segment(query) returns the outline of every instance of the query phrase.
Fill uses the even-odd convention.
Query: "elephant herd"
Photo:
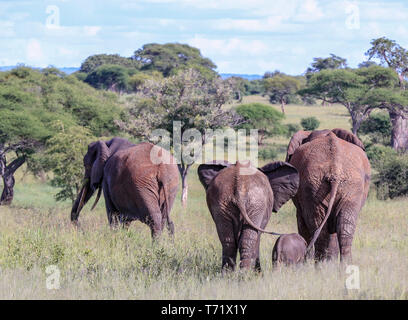
[[[274,265],[279,263],[290,264],[305,261],[306,257],[314,254],[315,260],[336,259],[340,253],[340,261],[351,262],[351,248],[358,215],[366,200],[370,182],[370,166],[362,142],[350,132],[343,129],[299,131],[292,136],[287,149],[286,161],[274,161],[260,168],[253,167],[250,162],[229,163],[225,161],[216,161],[199,165],[198,175],[206,193],[206,200],[222,246],[222,269],[235,269],[238,250],[240,254],[240,268],[260,270],[259,248],[261,233],[280,235],[273,249],[272,258]],[[179,174],[175,160],[169,152],[160,148],[160,152],[170,161],[160,162],[152,161],[152,149],[158,147],[146,142],[135,145],[123,138],[114,138],[108,141],[97,141],[90,144],[84,159],[84,184],[71,210],[71,221],[78,225],[79,212],[96,191],[97,195],[93,208],[98,201],[103,190],[109,225],[127,225],[134,220],[142,221],[150,227],[153,238],[158,237],[166,224],[170,234],[174,234],[174,225],[169,216],[178,190]],[[277,212],[291,198],[295,206],[298,232],[284,235],[265,230],[272,212]]]

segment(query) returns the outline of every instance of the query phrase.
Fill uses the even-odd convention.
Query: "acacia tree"
[[[85,82],[89,84],[98,89],[104,89],[116,92],[121,93],[127,90],[129,86],[129,74],[128,70],[124,67],[119,65],[114,65],[104,64],[93,71],[85,78]]]
[[[361,124],[369,115],[374,108],[385,108],[394,103],[399,105],[403,103],[405,98],[395,91],[395,87],[398,83],[398,79],[394,71],[388,68],[377,66],[373,66],[368,68],[352,69],[342,69],[326,70],[313,74],[309,79],[306,88],[298,92],[302,94],[310,95],[319,99],[325,98],[330,103],[339,103],[346,107],[351,117],[352,125],[352,132],[356,134]]]
[[[35,155],[46,151],[47,143],[59,132],[51,124],[58,119],[66,128],[73,127],[72,135],[66,139],[72,144],[80,131],[79,127],[86,127],[96,136],[107,135],[118,130],[112,119],[119,117],[120,110],[116,95],[110,93],[98,91],[72,76],[67,76],[52,68],[48,68],[41,71],[35,70],[25,67],[20,67],[0,74],[0,176],[3,181],[3,189],[0,204],[9,204],[13,201],[14,174],[25,162],[28,168],[35,173],[46,168],[52,170],[57,169],[44,163],[45,157]],[[66,147],[66,159],[72,159],[73,153]],[[70,163],[61,159],[60,165],[68,168]],[[65,169],[53,172],[62,175],[66,173]],[[61,176],[61,181],[69,184],[70,180]]]
[[[343,69],[347,68],[347,60],[343,58],[333,54],[330,54],[330,57],[323,58],[319,57],[313,59],[312,65],[306,69],[305,73],[306,79],[309,80],[312,76],[312,75],[321,71],[324,70]],[[326,102],[326,97],[322,95],[321,98],[322,102],[322,106],[325,106]],[[303,98],[307,98],[306,94]]]
[[[222,108],[232,97],[232,90],[228,83],[219,78],[208,79],[192,68],[188,70],[180,72],[176,75],[157,81],[149,80],[145,82],[143,87],[137,95],[135,105],[128,109],[128,121],[116,121],[121,128],[137,138],[152,139],[151,133],[155,129],[166,129],[173,142],[173,148],[177,148],[173,134],[173,125],[176,120],[181,122],[180,134],[183,135],[186,130],[196,128],[202,135],[202,143],[206,142],[205,130],[219,128],[236,125],[241,120],[233,111]],[[186,163],[182,156],[178,165],[182,183],[182,205],[186,206],[188,193],[187,174],[193,163]],[[185,142],[180,148],[187,150],[187,146]],[[179,154],[183,154],[185,150],[176,150]]]
[[[153,43],[149,43],[134,52],[132,59],[140,63],[142,71],[149,71],[156,70],[162,73],[164,77],[175,75],[179,70],[186,70],[191,68],[199,71],[204,76],[208,78],[216,77],[216,72],[213,70],[217,67],[211,60],[202,56],[200,50],[186,44],[172,43],[161,44]]]
[[[295,94],[300,89],[301,85],[300,81],[296,78],[291,76],[280,73],[273,76],[265,78],[264,81],[265,91],[267,95],[269,95],[271,101],[277,101],[280,103],[282,112],[284,115],[285,111],[285,106],[288,102],[289,97]]]
[[[136,70],[140,68],[140,63],[132,58],[122,57],[117,54],[97,54],[88,57],[81,65],[79,72],[88,74],[94,71],[99,67],[103,65],[112,65],[121,66],[130,69]]]
[[[399,80],[399,86],[401,91],[406,91],[406,80],[408,72],[408,50],[402,47],[393,40],[384,37],[371,40],[372,47],[365,53],[370,59],[375,58],[379,59],[380,63],[393,69],[398,74]],[[392,147],[396,150],[401,150],[406,151],[408,148],[408,104],[404,105],[394,104],[388,104],[388,110],[392,125],[391,141]],[[406,93],[402,93],[403,96],[406,96]]]
[[[15,183],[14,174],[26,161],[28,156],[33,153],[40,143],[46,138],[49,133],[48,129],[41,117],[42,111],[40,98],[31,93],[26,91],[26,87],[22,86],[20,80],[28,78],[31,74],[30,68],[19,68],[7,73],[2,73],[0,82],[0,176],[3,181],[3,189],[0,200],[0,205],[6,205],[11,204],[14,194],[13,188]],[[39,79],[37,77],[32,77],[33,82]]]
[[[347,68],[347,60],[336,55],[330,53],[330,57],[322,58],[321,57],[315,58],[314,57],[313,61],[306,71],[306,75],[308,79],[313,73],[321,72],[319,71],[330,69],[342,69]]]
[[[262,146],[265,137],[269,137],[273,135],[283,134],[286,130],[282,123],[285,116],[281,113],[272,107],[264,104],[258,103],[254,103],[250,104],[244,104],[240,105],[236,108],[236,112],[245,119],[245,123],[238,126],[239,128],[248,129],[258,129],[258,144]]]
[[[61,189],[55,196],[56,201],[62,201],[67,199],[71,200],[73,205],[83,183],[83,157],[87,150],[88,144],[96,139],[90,132],[90,130],[85,127],[75,125],[66,127],[59,119],[51,124],[56,133],[46,141],[46,147],[45,152],[40,155],[43,167],[53,172],[53,176],[50,182],[54,186]]]

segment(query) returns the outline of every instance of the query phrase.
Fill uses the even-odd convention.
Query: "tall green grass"
[[[81,229],[74,228],[69,221],[70,202],[56,203],[53,197],[57,190],[45,183],[41,183],[32,177],[18,173],[13,205],[9,207],[0,206],[0,299],[209,299],[408,299],[408,224],[407,213],[408,199],[398,199],[391,201],[378,201],[372,192],[359,218],[353,246],[353,264],[360,268],[360,290],[347,290],[345,285],[348,275],[344,267],[336,263],[323,263],[316,265],[310,262],[298,267],[272,270],[271,253],[276,237],[262,234],[261,243],[261,263],[263,271],[260,275],[238,271],[225,275],[221,274],[221,248],[213,222],[207,208],[204,190],[199,182],[194,165],[188,177],[189,189],[188,207],[184,210],[180,204],[180,191],[171,215],[176,227],[174,239],[165,232],[160,240],[153,244],[148,226],[134,221],[128,229],[112,229],[108,226],[103,200],[91,213],[87,204],[80,217]],[[341,108],[288,106],[287,115],[291,122],[301,118],[305,112],[302,108],[311,108],[307,115],[318,115],[324,127],[346,127],[348,119]],[[284,233],[297,231],[295,209],[290,200],[278,213],[272,215],[268,228]],[[47,290],[46,285],[48,265],[56,265],[61,273],[61,287],[57,290]],[[270,143],[287,144],[288,139],[279,137],[269,140]],[[284,148],[279,155],[280,160],[284,155]]]

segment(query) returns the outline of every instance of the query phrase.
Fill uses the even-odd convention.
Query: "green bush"
[[[318,128],[320,124],[320,121],[315,117],[310,117],[306,118],[302,118],[301,121],[301,126],[302,126],[304,130],[308,131],[312,131]]]
[[[276,149],[277,148],[267,148],[259,150],[258,155],[260,159],[265,160],[273,160],[277,158],[278,153]]]
[[[122,66],[116,65],[102,65],[86,76],[85,82],[98,89],[105,89],[117,92],[127,91],[129,84],[129,70]]]
[[[393,148],[386,146],[375,144],[371,144],[366,147],[366,153],[372,167],[381,170],[385,163],[390,157],[394,157],[397,156],[397,153]]]
[[[251,103],[249,104],[244,104],[237,106],[236,111],[238,114],[244,118],[246,122],[238,126],[237,128],[244,129],[258,129],[258,142],[261,146],[265,138],[270,137],[274,135],[280,135],[285,133],[286,129],[282,122],[285,116],[271,106],[259,103]]]
[[[378,168],[378,173],[375,178],[374,182],[376,187],[377,193],[377,198],[381,200],[385,200],[389,198],[393,199],[394,198],[408,195],[408,155],[392,155],[387,157],[387,158],[380,168]]]
[[[300,125],[298,124],[293,124],[291,123],[286,125],[287,131],[287,137],[291,138],[293,135],[293,134],[302,129]]]
[[[380,143],[386,145],[390,144],[391,134],[391,123],[390,118],[388,113],[383,112],[379,113],[371,114],[368,119],[362,122],[359,131],[360,134],[364,134],[369,136],[372,143]]]

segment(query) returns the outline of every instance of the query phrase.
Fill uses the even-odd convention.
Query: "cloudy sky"
[[[87,56],[98,53],[117,53],[123,56],[129,56],[144,44],[173,42],[186,43],[199,48],[204,56],[208,57],[216,63],[218,72],[259,74],[277,69],[290,74],[303,73],[314,57],[324,57],[332,53],[346,58],[352,68],[365,59],[364,52],[369,48],[371,39],[383,36],[393,39],[408,49],[408,0],[329,1],[309,0],[137,0],[55,0],[51,1],[37,0],[0,0],[0,65],[5,66],[20,63],[40,67],[51,65],[59,67],[78,67]]]

